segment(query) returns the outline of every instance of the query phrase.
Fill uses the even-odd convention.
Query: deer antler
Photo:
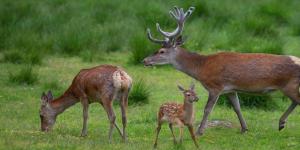
[[[179,8],[175,6],[174,9],[174,10],[169,11],[170,15],[177,21],[177,27],[173,32],[169,32],[163,31],[160,27],[159,23],[156,23],[157,30],[165,37],[165,40],[160,40],[156,39],[151,36],[150,30],[148,27],[147,32],[148,38],[153,42],[161,44],[165,44],[174,41],[175,38],[181,34],[183,29],[185,20],[191,15],[195,8],[196,7],[190,7],[184,14],[183,8]]]

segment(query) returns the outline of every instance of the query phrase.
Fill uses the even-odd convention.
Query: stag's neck
[[[184,113],[184,119],[186,124],[191,123],[192,123],[194,118],[194,114],[193,103],[190,103],[185,101],[183,105]]]
[[[65,111],[65,110],[78,102],[79,102],[79,100],[71,94],[67,93],[63,93],[65,94],[56,99],[51,102],[51,106],[54,111],[56,115],[58,115]]]
[[[205,60],[205,56],[197,54],[198,53],[189,52],[185,50],[182,48],[177,48],[177,53],[175,59],[175,60],[172,64],[176,69],[181,71],[196,79],[200,78],[199,77],[199,74],[201,67]]]

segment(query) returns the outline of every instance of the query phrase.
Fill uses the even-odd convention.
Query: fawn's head
[[[47,94],[47,95],[44,93],[42,93],[41,100],[40,114],[41,124],[41,130],[46,132],[50,130],[53,126],[56,120],[56,116],[55,112],[52,108],[50,104],[50,103],[53,99],[53,96],[50,90]]]
[[[184,101],[190,103],[197,102],[199,99],[197,95],[194,90],[195,89],[195,85],[193,83],[191,84],[189,89],[185,89],[180,85],[178,85],[179,90],[183,92],[184,96]]]
[[[164,36],[164,40],[160,40],[153,38],[148,27],[147,31],[147,35],[149,40],[153,42],[161,45],[161,48],[156,52],[154,54],[147,57],[143,60],[144,65],[146,66],[159,65],[168,64],[172,64],[176,58],[176,54],[177,55],[179,50],[181,50],[180,46],[184,44],[184,41],[181,35],[182,32],[184,27],[184,23],[187,18],[191,15],[195,8],[191,7],[185,12],[184,13],[183,8],[179,8],[175,6],[173,12],[172,10],[169,12],[172,17],[176,20],[177,24],[177,28],[172,32],[166,32],[161,29],[158,23],[156,24],[158,32],[159,32]]]

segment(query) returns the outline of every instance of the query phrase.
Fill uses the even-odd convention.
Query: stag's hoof
[[[281,122],[280,120],[279,125],[279,131],[281,131],[285,126],[285,122]]]
[[[86,137],[87,135],[87,133],[83,133],[82,132],[81,137]]]

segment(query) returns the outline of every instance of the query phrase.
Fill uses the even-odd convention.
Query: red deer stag
[[[130,89],[132,85],[132,80],[130,76],[122,69],[118,67],[109,65],[102,65],[93,68],[87,69],[82,69],[75,77],[71,85],[65,92],[62,96],[53,100],[52,92],[51,94],[50,90],[47,95],[43,92],[41,99],[40,117],[41,121],[41,130],[46,132],[50,130],[55,123],[57,116],[62,113],[68,108],[78,102],[81,102],[83,109],[83,126],[81,136],[87,136],[87,128],[88,110],[89,104],[95,102],[99,102],[104,108],[107,113],[110,122],[109,139],[110,143],[113,129],[115,126],[125,142],[126,138],[126,134],[125,129],[127,121],[126,115],[126,111],[128,102],[128,96]],[[118,99],[120,103],[121,108],[123,129],[123,134],[115,122],[116,117],[112,107],[113,99]]]
[[[190,7],[188,11],[184,13],[183,9],[176,8],[175,6],[174,11],[170,11],[171,16],[176,20],[178,25],[175,31],[169,33],[161,30],[159,24],[157,24],[157,30],[166,38],[162,40],[155,39],[151,36],[150,29],[147,29],[147,33],[148,37],[151,41],[162,45],[162,47],[154,54],[144,59],[143,62],[145,66],[170,64],[176,69],[185,73],[201,82],[209,94],[208,100],[204,110],[202,121],[197,131],[196,135],[202,135],[209,115],[211,111],[218,99],[219,95],[227,93],[239,120],[241,125],[241,131],[242,133],[248,130],[246,123],[243,118],[240,108],[239,100],[237,94],[238,91],[247,92],[266,92],[276,90],[282,91],[284,95],[288,96],[292,101],[289,107],[279,120],[279,130],[283,129],[285,125],[288,116],[300,102],[299,86],[300,82],[300,59],[296,57],[258,53],[247,54],[228,52],[223,52],[205,56],[190,52],[181,47],[183,43],[181,36],[185,20],[190,16],[194,9],[194,7]]]
[[[154,148],[158,147],[157,146],[157,142],[159,133],[161,129],[161,125],[165,122],[167,122],[171,131],[173,138],[174,143],[176,143],[176,138],[173,132],[173,125],[176,125],[180,127],[180,142],[182,142],[183,136],[183,127],[186,126],[188,127],[190,134],[193,140],[196,147],[198,147],[195,136],[193,126],[194,118],[194,114],[193,103],[198,101],[199,99],[196,94],[194,90],[194,84],[191,84],[190,88],[186,90],[182,86],[178,85],[179,90],[183,92],[184,98],[184,102],[183,104],[171,103],[166,103],[162,105],[161,106],[159,110],[158,115],[157,121],[158,121],[156,137],[154,145]]]

